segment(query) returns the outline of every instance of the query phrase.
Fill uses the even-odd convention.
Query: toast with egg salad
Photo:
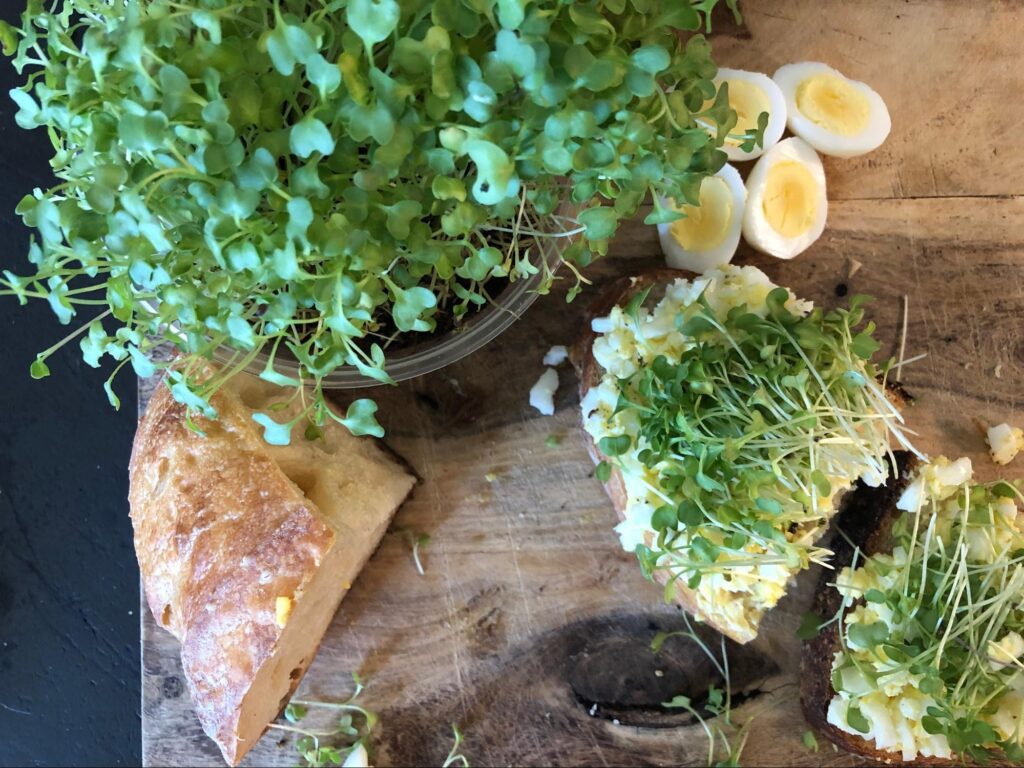
[[[756,267],[728,265],[688,279],[681,272],[662,270],[616,282],[598,298],[574,354],[580,377],[582,422],[598,473],[621,521],[616,529],[625,549],[636,552],[644,573],[665,585],[665,596],[740,644],[753,640],[765,613],[777,604],[795,573],[829,557],[830,551],[817,545],[845,492],[859,479],[870,485],[883,485],[895,466],[891,446],[908,448],[896,395],[886,393],[884,370],[869,361],[877,350],[870,325],[862,328],[861,299],[854,300],[850,309],[824,312],[775,284]]]
[[[970,459],[939,459],[912,470],[904,461],[904,479],[869,496],[858,494],[856,508],[845,508],[838,524],[850,540],[836,547],[835,570],[823,575],[815,611],[825,624],[804,649],[801,697],[807,720],[842,748],[873,759],[917,765],[973,764],[1024,765],[1024,514],[1024,495],[1020,482],[973,483]]]

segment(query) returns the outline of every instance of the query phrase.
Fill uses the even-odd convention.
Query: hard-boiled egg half
[[[757,250],[782,259],[790,259],[802,252],[818,239],[824,230],[827,213],[827,199],[824,169],[819,157],[812,147],[799,138],[790,138],[778,143],[764,154],[753,167],[747,179],[747,205],[744,213],[742,231],[744,239]]]
[[[717,89],[727,83],[729,105],[737,113],[737,122],[721,147],[731,161],[743,161],[756,159],[778,142],[784,131],[786,123],[786,103],[782,92],[773,80],[766,75],[750,71],[722,68],[714,80]],[[757,129],[759,116],[763,112],[768,114],[768,122],[763,137],[763,147],[754,146],[749,152],[742,149],[742,136]],[[715,135],[717,127],[712,124],[707,127],[710,134]]]
[[[823,154],[840,157],[852,157],[872,151],[882,144],[890,132],[891,122],[887,107],[879,94],[863,82],[852,80],[826,64],[815,62],[803,62],[782,66],[772,77],[785,96],[788,126],[792,132]]]
[[[662,200],[662,204],[684,214],[684,218],[668,223],[657,224],[663,252],[670,267],[701,272],[716,266],[727,264],[735,253],[739,242],[747,193],[739,173],[731,166],[725,165],[718,173],[703,180],[700,189],[700,206],[676,205],[672,201]]]

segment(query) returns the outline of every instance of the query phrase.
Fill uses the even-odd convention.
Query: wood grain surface
[[[633,556],[620,550],[613,532],[616,517],[593,474],[579,431],[574,375],[563,365],[555,417],[541,417],[527,406],[527,391],[543,370],[541,358],[550,345],[572,343],[587,301],[606,280],[660,263],[654,229],[635,222],[624,227],[609,257],[587,270],[595,285],[570,306],[558,294],[543,298],[499,340],[451,368],[394,388],[374,388],[390,443],[424,478],[343,604],[299,692],[305,698],[342,699],[351,688],[352,671],[369,681],[364,703],[382,716],[374,741],[376,765],[440,765],[451,746],[451,722],[467,734],[464,751],[474,765],[701,765],[707,762],[707,742],[699,724],[660,705],[681,692],[699,701],[715,677],[694,644],[672,638],[657,656],[648,647],[656,631],[680,628],[682,618],[640,574]],[[756,264],[804,297],[829,307],[856,293],[870,293],[883,354],[897,354],[905,304],[908,309],[906,356],[928,355],[905,369],[902,381],[916,400],[906,414],[921,449],[931,454],[970,455],[980,478],[997,476],[977,425],[1007,421],[1024,424],[1024,159],[1015,138],[1024,123],[1019,45],[1024,36],[1024,6],[1016,3],[783,1],[746,1],[741,29],[719,18],[712,41],[720,65],[768,71],[790,61],[821,59],[878,89],[892,112],[893,131],[885,147],[861,159],[826,161],[830,203],[827,232],[809,251],[789,263],[756,256],[742,246],[736,262]],[[817,754],[800,744],[805,725],[795,696],[799,646],[794,633],[818,574],[809,571],[766,621],[759,639],[747,647],[730,646],[736,721],[753,720],[743,765],[855,765],[824,742]],[[219,754],[202,733],[188,702],[173,637],[157,628],[145,607],[142,620],[144,762],[148,765],[219,765]],[[270,732],[250,754],[244,765],[295,765],[292,738]],[[416,572],[406,531],[429,533],[431,541],[421,553],[426,575]]]

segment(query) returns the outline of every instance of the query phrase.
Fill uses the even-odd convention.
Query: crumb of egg
[[[568,351],[566,346],[562,345],[555,345],[550,348],[543,358],[542,363],[546,366],[556,366],[561,364],[567,360],[568,356]]]
[[[288,596],[277,596],[275,603],[275,612],[277,627],[284,628],[292,611],[293,601]]]
[[[1024,430],[1005,423],[988,428],[985,438],[990,448],[990,454],[994,462],[1001,465],[1009,464],[1024,447]]]
[[[557,371],[549,366],[529,391],[529,404],[543,415],[552,416],[555,410],[553,398],[559,384]]]

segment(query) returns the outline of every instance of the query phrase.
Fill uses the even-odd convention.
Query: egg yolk
[[[733,200],[728,185],[723,179],[716,177],[709,177],[704,179],[701,185],[699,206],[686,205],[676,208],[687,216],[672,223],[670,227],[670,233],[683,249],[691,252],[704,251],[717,247],[724,241],[733,215]]]
[[[794,161],[783,161],[773,165],[768,169],[762,204],[765,219],[774,230],[784,237],[793,238],[805,233],[814,223],[817,211],[816,186],[813,177],[806,167]]]
[[[739,135],[756,130],[759,116],[762,112],[768,112],[770,105],[769,99],[762,89],[751,83],[740,80],[726,80],[728,86],[730,107],[737,113],[737,122],[731,133]],[[741,139],[731,137],[725,140],[726,144],[737,146],[742,143]]]
[[[831,133],[846,136],[858,134],[867,127],[870,111],[870,105],[865,95],[848,81],[833,74],[823,73],[811,77],[801,82],[796,91],[796,101],[798,109],[810,120]]]

